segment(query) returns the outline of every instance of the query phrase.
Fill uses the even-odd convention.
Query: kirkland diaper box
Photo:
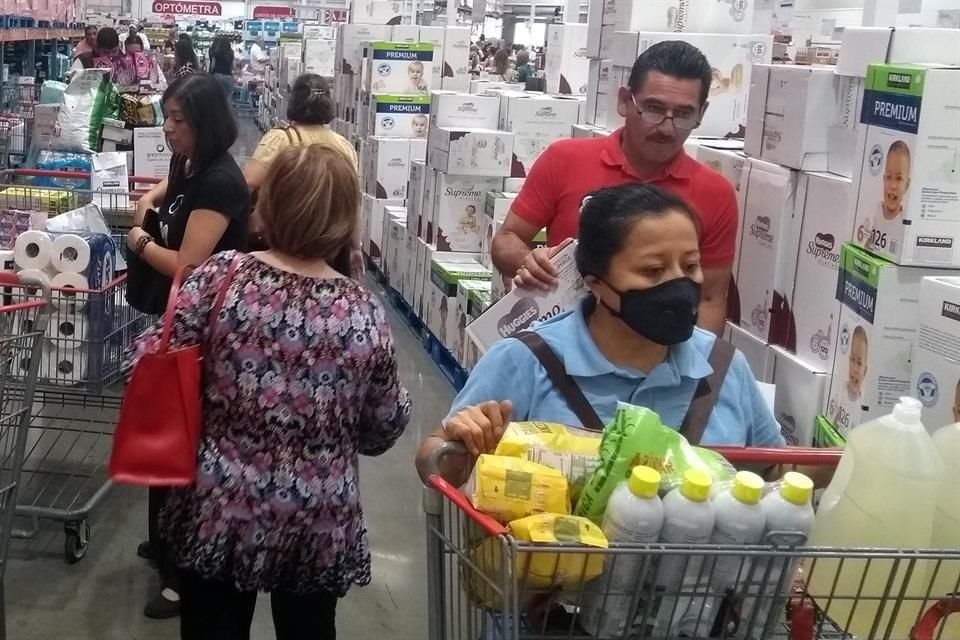
[[[368,49],[366,82],[365,87],[372,93],[396,94],[429,95],[432,81],[433,45],[429,43],[403,43],[382,41],[371,43]]]
[[[437,172],[435,188],[433,194],[433,227],[436,231],[433,242],[439,251],[480,252],[486,198],[489,192],[496,192],[502,189],[503,179],[495,177],[463,176]]]
[[[901,396],[913,394],[912,363],[920,317],[919,301],[922,281],[925,276],[951,275],[948,271],[895,265],[849,243],[842,246],[836,294],[841,303],[838,350],[834,365],[826,415],[842,437],[859,424],[889,412]]]
[[[714,75],[709,94],[709,105],[700,127],[696,131],[696,135],[723,137],[729,134],[738,134],[746,126],[748,96],[751,84],[752,67],[756,64],[770,64],[772,57],[772,36],[756,34],[744,35],[734,35],[710,33],[619,32],[616,32],[611,54],[614,66],[628,68],[632,67],[638,55],[657,43],[668,40],[679,40],[688,42],[701,50],[710,62]]]
[[[828,128],[830,121],[827,115],[831,113],[834,105],[834,67],[779,65],[753,65],[748,103],[748,110],[744,150],[748,155],[799,170],[824,171],[828,170]]]
[[[960,274],[949,277],[923,277],[920,289],[919,314],[919,328],[913,354],[912,385],[911,394],[923,403],[923,423],[931,432],[945,425],[960,422]]]
[[[428,96],[374,94],[370,96],[368,116],[369,122],[367,130],[368,135],[382,137],[426,139],[428,134],[431,101]]]
[[[434,127],[498,129],[500,101],[497,96],[483,96],[447,91],[431,91],[430,125]]]
[[[830,374],[822,369],[813,367],[780,347],[772,346],[770,350],[772,355],[773,369],[772,381],[777,389],[774,401],[774,415],[781,427],[781,431],[788,446],[812,447],[815,424],[820,409],[824,404],[829,388]]]
[[[442,172],[460,175],[510,177],[514,142],[514,134],[497,130],[436,127],[430,132],[428,161],[429,165]]]
[[[461,253],[436,251],[433,256],[430,268],[429,283],[425,284],[425,296],[429,299],[424,301],[427,307],[426,324],[428,328],[444,347],[455,355],[459,353],[460,343],[458,330],[457,297],[457,283],[461,280],[490,280],[490,271],[478,262],[478,253]]]
[[[855,243],[878,255],[902,265],[960,268],[960,68],[917,65],[869,65],[861,116],[861,136],[865,136],[858,187]]]
[[[529,327],[533,322],[546,320],[574,308],[587,292],[575,262],[575,242],[571,242],[551,259],[559,273],[557,284],[549,292],[513,288],[495,303],[474,322],[467,327],[467,332],[477,345],[481,353],[485,353],[496,341],[510,336]]]
[[[795,205],[802,219],[792,304],[796,338],[795,355],[810,366],[829,372],[833,370],[838,338],[840,304],[835,295],[839,269],[841,246],[850,240],[853,232],[854,212],[851,180],[827,173],[801,173]]]
[[[740,326],[764,342],[780,345],[792,350],[796,347],[796,337],[791,330],[793,326],[791,302],[793,293],[802,217],[802,211],[796,211],[795,202],[799,172],[750,157],[747,167],[746,190],[743,209],[739,267],[736,279],[740,302]]]

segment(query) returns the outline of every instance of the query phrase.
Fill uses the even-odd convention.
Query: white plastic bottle
[[[712,479],[708,473],[697,469],[685,471],[680,487],[670,492],[664,499],[664,524],[660,540],[665,543],[692,545],[709,544],[715,521],[714,507],[709,498]],[[683,585],[697,580],[700,573],[703,557],[694,553],[683,553],[662,556],[657,574],[656,590],[664,594],[660,601],[653,637],[664,637],[673,629],[682,612],[678,595]]]
[[[681,637],[709,637],[716,615],[721,612],[722,599],[729,588],[737,588],[741,593],[746,591],[745,581],[750,575],[749,558],[744,555],[727,554],[706,560],[707,565],[696,583],[692,585],[692,590],[703,595],[688,598],[676,630]],[[716,545],[755,545],[762,540],[765,530],[765,516],[760,503],[765,483],[759,475],[741,470],[735,476],[734,481],[729,489],[718,494],[713,501],[715,523],[710,542]]]
[[[636,594],[642,590],[645,580],[640,574],[644,567],[644,557],[638,554],[617,554],[606,557],[604,573],[586,585],[580,616],[583,628],[592,635],[607,637],[621,636],[628,625],[627,617]],[[664,520],[664,508],[658,493],[661,477],[657,471],[644,465],[633,468],[627,481],[619,484],[610,497],[601,527],[609,543],[641,544],[658,542]]]
[[[931,546],[936,499],[944,476],[944,465],[931,437],[921,422],[921,403],[914,398],[902,397],[891,413],[851,429],[839,466],[821,501],[809,546],[922,549]],[[929,585],[928,565],[921,563],[913,567],[906,584],[911,563],[872,559],[868,568],[866,559],[844,559],[820,557],[812,567],[808,577],[808,591],[832,620],[839,621],[848,633],[867,638],[875,627],[894,637],[907,637],[920,612],[922,600]],[[894,599],[883,599],[884,593],[903,594],[901,606],[896,610]]]
[[[931,548],[955,550],[960,549],[960,498],[957,493],[960,486],[960,422],[938,429],[932,436],[935,445],[945,465],[946,471],[938,493]],[[931,566],[933,584],[930,591],[930,598],[935,600],[955,591],[960,583],[960,566],[954,561]],[[960,613],[948,617],[939,637],[945,638],[960,638]]]
[[[758,640],[773,636],[773,627],[768,625],[768,619],[776,612],[783,612],[787,593],[800,561],[792,561],[788,558],[767,558],[757,559],[752,566],[752,579],[759,582],[749,590],[753,597],[745,600],[741,624],[741,629],[745,637]],[[760,501],[765,517],[765,534],[784,534],[781,544],[801,546],[805,544],[813,526],[815,516],[811,501],[814,487],[812,480],[799,472],[789,472],[784,475],[779,491],[770,493]],[[769,539],[765,537],[762,542],[766,544]]]

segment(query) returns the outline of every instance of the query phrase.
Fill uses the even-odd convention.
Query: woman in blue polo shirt
[[[718,366],[719,380],[711,364],[716,336],[695,326],[702,276],[698,238],[700,225],[692,209],[677,197],[651,185],[631,184],[599,190],[586,198],[581,209],[576,263],[591,294],[578,308],[534,327],[534,340],[502,339],[477,364],[443,422],[443,427],[426,438],[416,459],[422,475],[428,455],[441,441],[461,441],[474,457],[494,449],[508,421],[536,420],[590,427],[584,413],[557,384],[533,349],[532,342],[544,342],[562,365],[559,376],[575,384],[602,425],[611,422],[619,400],[657,411],[664,423],[678,428],[690,421],[691,402],[709,386],[706,381],[716,379],[714,400],[701,422],[699,442],[708,445],[784,446],[779,426],[761,395],[744,356],[734,351],[724,374]],[[463,463],[451,468],[452,461],[445,461],[443,474],[452,480],[462,479]]]

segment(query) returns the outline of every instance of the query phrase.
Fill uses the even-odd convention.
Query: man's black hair
[[[105,27],[98,30],[96,37],[96,49],[99,51],[110,51],[118,48],[120,44],[118,32],[114,29],[109,27]]]
[[[636,60],[632,68],[628,84],[630,91],[635,94],[640,91],[650,71],[656,71],[668,76],[684,79],[701,80],[700,105],[706,104],[713,78],[712,68],[704,54],[696,47],[686,42],[672,40],[657,43],[646,50]]]
[[[173,81],[164,93],[162,99],[164,104],[171,100],[176,100],[195,136],[195,146],[191,161],[196,171],[201,171],[222,155],[227,153],[238,137],[238,127],[233,110],[221,85],[210,75],[203,73],[192,73]]]

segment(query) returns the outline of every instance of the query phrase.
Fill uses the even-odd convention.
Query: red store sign
[[[153,13],[158,14],[188,15],[207,16],[222,16],[222,7],[219,2],[199,1],[159,0],[154,0],[151,9]]]
[[[295,11],[292,7],[274,6],[256,6],[253,8],[252,17],[254,19],[265,18],[276,18],[295,17]]]

